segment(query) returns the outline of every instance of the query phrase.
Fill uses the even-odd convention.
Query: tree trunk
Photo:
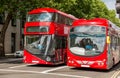
[[[5,48],[4,44],[6,31],[8,27],[9,23],[12,18],[12,14],[13,13],[9,12],[6,19],[4,24],[1,30],[0,39],[0,57],[4,57],[5,55]]]

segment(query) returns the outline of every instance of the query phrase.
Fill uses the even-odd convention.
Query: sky
[[[102,0],[107,6],[109,9],[115,9],[115,6],[116,0]]]
[[[116,0],[102,0],[106,5],[108,8],[109,9],[111,9],[112,11],[112,9],[116,11],[115,4],[116,4]],[[119,16],[116,12],[116,17],[120,18],[119,17]]]

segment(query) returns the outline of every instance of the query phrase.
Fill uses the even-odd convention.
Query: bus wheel
[[[67,64],[67,56],[64,56],[64,64]]]
[[[112,68],[115,64],[115,61],[113,57],[112,64]]]

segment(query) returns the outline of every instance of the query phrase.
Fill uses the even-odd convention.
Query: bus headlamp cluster
[[[46,61],[49,61],[47,62],[51,61],[51,57],[47,56],[46,59]]]

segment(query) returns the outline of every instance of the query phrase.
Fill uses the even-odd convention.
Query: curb
[[[12,53],[10,54],[5,54],[5,57],[14,57],[14,54]]]

